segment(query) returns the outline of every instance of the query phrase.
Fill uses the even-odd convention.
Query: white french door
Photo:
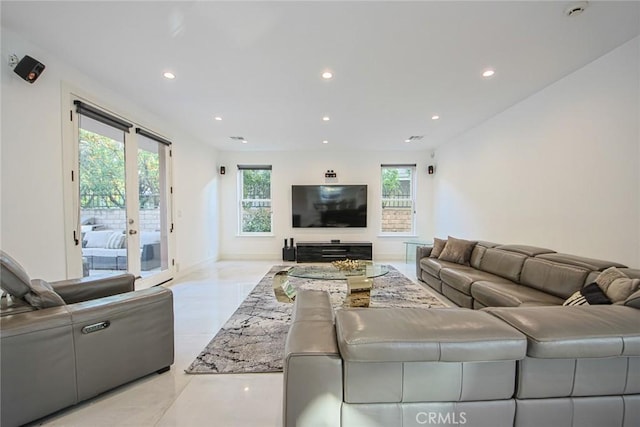
[[[136,288],[152,286],[171,279],[173,274],[171,251],[172,214],[171,203],[171,143],[108,112],[95,107],[81,100],[74,99],[70,117],[72,123],[74,143],[74,159],[70,162],[72,183],[71,188],[73,207],[69,210],[73,218],[69,222],[73,230],[73,242],[68,247],[68,270],[72,278],[80,276],[96,278],[129,272],[137,277]]]

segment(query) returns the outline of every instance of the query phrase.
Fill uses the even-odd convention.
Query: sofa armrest
[[[432,249],[433,251],[433,246],[417,246],[416,249],[416,261],[418,261],[422,258],[430,256]]]
[[[429,257],[433,248],[433,246],[417,246],[416,249],[416,255],[415,259],[416,263],[416,277],[420,280],[422,276],[421,271],[420,260],[425,257]]]
[[[67,304],[71,304],[134,291],[134,287],[135,277],[131,274],[121,274],[98,279],[87,277],[80,279],[75,279],[59,281],[50,283],[57,294],[58,293]]]
[[[340,425],[341,407],[343,398],[342,387],[342,362],[338,349],[333,321],[333,312],[328,293],[323,291],[299,290],[295,301],[291,325],[285,343],[283,425],[300,427],[322,425],[332,426]]]
[[[161,287],[154,288],[96,299],[66,306],[72,317],[76,364],[78,395],[79,400],[90,398],[112,388],[154,372],[161,371],[174,363],[174,331],[173,296],[171,290]]]
[[[34,311],[9,315],[0,319],[0,356],[1,362],[0,385],[1,392],[0,425],[10,427],[24,424],[76,403],[75,362],[71,322],[71,318],[66,305]]]

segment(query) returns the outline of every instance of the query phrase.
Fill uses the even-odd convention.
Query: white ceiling
[[[305,2],[127,1],[21,2],[1,1],[2,26],[12,30],[152,112],[222,150],[334,150],[339,149],[418,150],[433,149],[640,34],[640,2],[592,1],[580,16],[568,17],[563,13],[570,1],[475,1],[381,2],[327,1]],[[484,80],[480,74],[487,66],[497,69],[494,78]],[[327,82],[320,77],[323,70],[331,70],[335,77]],[[161,76],[168,69],[178,77],[170,82]],[[421,141],[405,143],[405,138],[425,135]],[[230,136],[243,136],[248,144],[231,141]],[[325,114],[332,118],[327,123],[321,120]],[[441,120],[430,120],[437,113]]]

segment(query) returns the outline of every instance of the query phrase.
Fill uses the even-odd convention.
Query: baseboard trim
[[[280,259],[281,260],[280,254],[276,255],[270,253],[268,254],[255,254],[239,253],[237,254],[221,254],[218,260],[221,261],[230,261],[245,260],[268,261],[272,261]]]

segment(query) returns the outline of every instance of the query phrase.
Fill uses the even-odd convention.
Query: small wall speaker
[[[220,174],[223,175],[226,173],[226,169],[225,166],[220,166]]]
[[[433,165],[429,165],[427,169],[428,170],[428,174],[432,175],[432,173],[433,175],[435,170]]]
[[[35,59],[27,55],[26,55],[15,65],[14,72],[17,74],[27,82],[32,83],[41,75],[46,66]]]

